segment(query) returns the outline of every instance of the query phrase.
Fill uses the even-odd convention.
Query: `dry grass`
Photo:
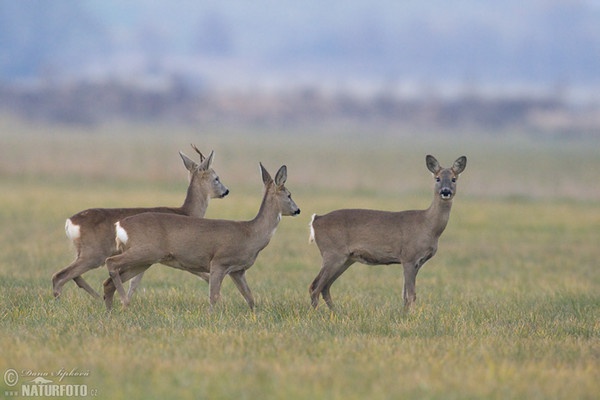
[[[497,139],[455,136],[436,139],[381,133],[380,141],[352,132],[321,138],[320,133],[218,132],[207,134],[170,127],[170,136],[160,134],[167,129],[118,126],[103,127],[91,132],[23,125],[4,119],[0,124],[3,147],[0,151],[0,245],[1,251],[0,370],[56,371],[61,368],[89,371],[89,378],[64,378],[68,384],[85,384],[101,398],[325,398],[538,399],[595,398],[600,391],[600,277],[597,273],[600,237],[600,196],[592,178],[600,163],[597,151],[590,143],[537,143],[517,137]],[[215,168],[232,192],[228,198],[210,203],[209,217],[250,219],[258,209],[261,193],[258,160],[274,171],[282,162],[289,165],[288,185],[303,212],[298,218],[285,218],[272,241],[247,275],[258,304],[256,314],[250,313],[234,286],[226,280],[217,312],[209,313],[206,284],[184,273],[155,265],[147,274],[141,291],[127,311],[118,307],[111,315],[73,284],[67,284],[60,302],[51,297],[50,275],[73,258],[62,229],[65,217],[91,206],[179,204],[185,192],[185,171],[176,153],[192,141],[202,149],[216,149]],[[353,266],[331,289],[340,311],[334,316],[324,307],[311,311],[307,287],[319,269],[318,249],[307,244],[309,215],[341,207],[398,209],[426,207],[430,200],[430,178],[422,158],[430,152],[446,165],[463,153],[469,157],[448,228],[441,239],[438,255],[425,266],[417,281],[418,304],[409,314],[401,310],[402,273],[399,267]],[[88,273],[88,281],[97,288],[107,274],[102,268]],[[0,379],[0,393],[10,389]]]

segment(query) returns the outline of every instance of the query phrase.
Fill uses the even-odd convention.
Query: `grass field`
[[[600,185],[596,182],[600,163],[599,143],[534,139],[514,134],[498,137],[453,134],[419,137],[419,133],[367,132],[340,129],[321,137],[322,132],[248,132],[241,130],[204,132],[180,128],[115,125],[92,129],[34,126],[3,118],[0,122],[0,374],[0,398],[15,398],[39,374],[59,385],[86,385],[86,397],[114,399],[144,398],[235,399],[379,399],[402,398],[437,399],[595,399],[600,391]],[[258,160],[274,173],[283,162],[288,165],[288,186],[303,213],[298,218],[284,218],[274,238],[247,274],[257,302],[257,311],[252,314],[230,280],[225,281],[221,300],[213,313],[209,312],[207,284],[191,275],[160,266],[151,267],[129,309],[117,306],[112,313],[70,282],[58,302],[52,296],[50,276],[71,261],[74,253],[63,233],[64,219],[82,209],[101,206],[180,205],[185,194],[186,174],[176,150],[193,154],[187,143],[194,142],[203,150],[216,149],[215,169],[232,192],[225,200],[212,200],[207,217],[250,219],[257,213],[262,193]],[[348,206],[395,210],[427,207],[431,200],[431,179],[423,158],[430,152],[445,166],[464,153],[470,159],[458,187],[449,224],[440,241],[438,254],[424,266],[417,279],[417,305],[409,312],[402,311],[402,267],[353,265],[334,285],[331,293],[339,308],[334,315],[323,305],[312,311],[307,288],[321,266],[317,248],[307,244],[310,215]],[[86,274],[86,280],[99,289],[107,274],[104,267]],[[10,384],[12,369],[19,375],[17,385]],[[62,369],[82,376],[56,376]]]

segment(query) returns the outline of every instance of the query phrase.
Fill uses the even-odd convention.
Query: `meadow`
[[[402,398],[437,399],[594,399],[600,392],[600,185],[596,182],[600,164],[599,142],[592,140],[560,140],[509,132],[500,136],[480,134],[373,131],[354,127],[301,129],[279,132],[274,129],[201,128],[115,124],[92,128],[34,125],[5,118],[0,119],[0,374],[0,398],[22,397],[22,388],[41,375],[55,384],[86,385],[86,397],[118,399],[307,399],[379,399]],[[64,219],[89,207],[180,205],[186,192],[186,172],[176,151],[192,154],[190,141],[204,151],[216,150],[214,168],[231,191],[227,198],[210,202],[207,218],[251,219],[258,210],[262,194],[259,160],[273,173],[283,164],[288,164],[288,187],[302,212],[297,218],[284,217],[272,241],[246,275],[258,306],[253,314],[229,279],[225,280],[219,305],[210,313],[206,283],[189,274],[157,265],[147,271],[142,287],[126,310],[117,301],[112,312],[70,282],[59,300],[52,298],[51,275],[71,262],[75,253],[64,235]],[[338,312],[332,314],[324,304],[312,310],[307,288],[321,267],[317,246],[307,244],[310,215],[339,208],[360,207],[390,210],[425,208],[431,203],[433,181],[423,159],[430,152],[446,167],[463,153],[469,162],[459,181],[449,225],[440,240],[438,254],[424,266],[417,278],[417,305],[408,312],[402,309],[402,266],[352,266],[331,288]],[[99,291],[107,273],[104,266],[85,275],[89,283]]]

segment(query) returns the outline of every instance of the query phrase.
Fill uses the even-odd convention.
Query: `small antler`
[[[200,162],[203,162],[205,158],[204,156],[198,148],[192,143],[191,146],[200,156]]]

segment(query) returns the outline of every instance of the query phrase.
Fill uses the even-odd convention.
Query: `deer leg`
[[[329,279],[325,285],[322,290],[322,296],[324,300],[330,309],[333,310],[334,308],[330,293],[330,288],[334,281],[338,279],[354,262],[349,260],[343,264],[341,268],[338,268],[333,276],[329,278]]]
[[[344,257],[325,255],[324,254],[322,267],[319,273],[310,286],[311,302],[313,308],[318,307],[319,295],[322,295],[329,308],[332,309],[333,305],[329,291],[332,284],[353,262],[344,256]]]
[[[234,282],[240,292],[243,296],[251,310],[254,310],[254,300],[250,289],[246,281],[245,274],[245,270],[240,270],[242,271],[237,271],[230,273],[230,276]]]
[[[126,306],[130,303],[123,285],[123,276],[126,281],[144,271],[151,266],[156,259],[156,255],[148,251],[148,249],[143,247],[136,249],[130,249],[106,259],[106,264],[109,274],[113,281],[121,299],[123,305]]]
[[[112,280],[121,299],[122,304],[126,307],[129,303],[129,300],[126,294],[120,272],[122,269],[124,273],[127,269],[128,263],[127,259],[129,255],[127,251],[118,255],[113,256],[106,259],[106,265],[109,272],[109,275]],[[105,287],[105,295],[106,293],[106,285]],[[106,295],[105,297],[105,303],[106,301]],[[108,309],[108,302],[107,307]]]
[[[80,276],[84,273],[100,266],[104,263],[104,259],[101,257],[93,257],[93,258],[78,256],[71,264],[53,275],[52,280],[54,297],[59,297],[62,291],[62,287],[70,280],[73,279],[78,286],[94,297],[99,299],[102,297]]]
[[[102,298],[99,293],[92,288],[84,279],[81,275],[77,277],[73,278],[74,282],[78,285],[77,286],[83,289],[95,298],[100,299]]]
[[[313,308],[317,308],[319,300],[319,296],[321,292],[322,288],[320,286],[320,280],[324,273],[324,271],[323,266],[320,271],[316,277],[311,284],[309,288],[310,295],[311,299],[311,304]]]
[[[104,298],[106,307],[109,312],[112,308],[114,294],[117,289],[112,277],[110,277],[105,280],[103,284],[104,288]],[[126,270],[119,274],[122,282],[125,282],[132,278],[144,273],[152,264],[147,265],[142,265],[126,269]],[[126,306],[130,303],[128,302],[123,306]]]
[[[404,274],[404,282],[403,293],[404,305],[405,309],[409,309],[412,304],[416,301],[416,278],[418,270],[418,265],[414,263],[403,264]]]
[[[139,286],[143,277],[144,273],[145,272],[141,272],[141,273],[132,278],[129,287],[127,294],[127,297],[130,302],[133,295]]]
[[[114,292],[116,291],[116,287],[113,282],[112,278],[109,277],[103,282],[104,296],[105,305],[107,309],[107,311],[112,311]]]
[[[209,282],[209,295],[211,310],[212,311],[214,306],[220,297],[220,289],[224,278],[226,274],[225,272],[225,268],[211,267]]]
[[[132,296],[139,284],[146,270],[151,267],[152,264],[147,264],[145,265],[141,265],[126,269],[120,273],[122,281],[125,282],[131,279],[130,286],[127,295],[130,303]]]

